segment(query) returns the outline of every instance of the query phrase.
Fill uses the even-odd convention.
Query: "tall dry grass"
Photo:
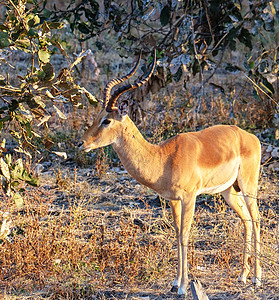
[[[119,210],[93,209],[96,202],[85,200],[78,187],[82,188],[84,182],[75,182],[77,198],[69,197],[64,207],[55,201],[55,190],[28,191],[25,196],[25,207],[19,211],[3,196],[2,211],[10,211],[9,218],[12,222],[11,233],[1,240],[0,260],[1,264],[0,284],[2,296],[35,299],[89,299],[94,295],[99,299],[111,299],[99,291],[122,291],[118,299],[124,299],[128,294],[143,293],[147,288],[157,292],[152,297],[156,299],[164,299],[164,294],[173,297],[168,291],[175,274],[176,262],[176,245],[171,214],[166,202],[161,199],[161,208],[154,209],[147,204],[142,208],[119,205]],[[197,278],[202,281],[209,295],[218,297],[222,290],[229,299],[253,299],[251,295],[254,294],[263,299],[269,295],[269,299],[275,299],[278,294],[278,273],[279,269],[278,250],[278,205],[275,194],[266,195],[260,191],[259,197],[262,220],[262,252],[260,256],[263,267],[263,289],[255,291],[236,285],[241,266],[243,245],[243,226],[235,214],[229,209],[220,196],[199,198],[190,237],[188,258],[191,278]],[[262,186],[268,185],[269,193],[275,184],[261,182]],[[127,193],[134,186],[127,186]],[[142,193],[150,193],[147,189]],[[118,201],[115,197],[111,201]]]

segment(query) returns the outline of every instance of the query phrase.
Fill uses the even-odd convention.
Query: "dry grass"
[[[165,240],[162,234],[149,234],[153,229],[142,231],[134,224],[129,209],[125,214],[92,210],[89,203],[68,203],[67,209],[55,206],[51,195],[47,195],[43,192],[31,192],[26,194],[24,210],[12,212],[12,221],[13,227],[12,232],[7,239],[2,241],[0,257],[2,268],[0,283],[2,289],[7,295],[30,294],[39,289],[42,294],[54,299],[58,297],[73,299],[87,297],[102,287],[125,286],[131,287],[150,280],[155,280],[163,274],[167,275],[169,271],[169,260],[173,253],[171,249],[173,244],[169,239]],[[11,210],[12,206],[10,202],[3,210]]]
[[[2,240],[0,256],[1,268],[0,284],[3,297],[17,299],[92,299],[131,299],[131,297],[150,297],[150,299],[174,299],[175,295],[168,292],[175,274],[176,262],[176,244],[170,211],[166,202],[161,199],[157,205],[152,204],[156,199],[148,189],[140,186],[126,174],[108,174],[98,180],[99,186],[84,182],[84,174],[77,171],[76,175],[61,171],[59,183],[56,176],[46,178],[47,186],[35,192],[29,191],[25,196],[25,207],[18,212],[3,194],[2,211],[9,211],[13,226],[12,232],[7,238]],[[262,221],[262,250],[261,257],[263,268],[263,288],[254,291],[249,284],[245,287],[237,284],[237,277],[239,273],[242,256],[243,239],[241,222],[225,204],[220,196],[203,198],[199,198],[189,244],[189,252],[190,276],[201,281],[211,299],[278,299],[279,288],[278,227],[278,180],[263,177],[260,187],[259,199]],[[63,201],[57,202],[57,192],[62,189]],[[61,184],[64,180],[73,187],[65,189],[65,185]],[[189,293],[186,299],[192,299]]]

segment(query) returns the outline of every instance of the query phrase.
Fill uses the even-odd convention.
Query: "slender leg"
[[[182,295],[186,294],[187,285],[188,285],[187,252],[188,242],[190,229],[192,222],[194,214],[195,204],[195,196],[191,196],[193,197],[188,197],[183,199],[181,203],[182,209],[181,218],[180,239],[181,243],[182,263],[182,272],[181,283],[178,290],[178,295]]]
[[[242,271],[238,279],[238,280],[246,284],[246,279],[248,274],[250,270],[249,259],[251,255],[251,250],[252,228],[252,220],[249,212],[243,197],[241,193],[236,192],[232,185],[231,187],[221,193],[228,204],[238,215],[241,219],[244,225],[244,249],[243,262]]]
[[[254,273],[252,281],[256,286],[260,286],[261,284],[261,268],[260,261],[259,257],[261,249],[260,248],[260,216],[256,200],[256,192],[251,192],[253,193],[247,193],[244,197],[249,211],[252,218],[253,229],[254,235],[254,244],[255,258]]]
[[[178,262],[177,273],[176,277],[173,282],[171,291],[173,292],[177,292],[180,285],[182,273],[182,264],[181,251],[180,234],[181,214],[181,201],[170,201],[170,205],[172,210],[172,214],[174,219],[174,225],[176,233],[177,243],[177,248]]]
[[[242,164],[240,166],[240,172],[238,177],[238,181],[240,188],[243,193],[246,205],[250,214],[252,220],[252,224],[254,236],[254,253],[255,257],[254,272],[252,282],[257,286],[261,286],[261,273],[262,273],[259,256],[260,254],[260,216],[257,204],[257,189],[259,172],[260,160],[260,155],[259,160],[257,164],[253,161],[250,160],[242,161]],[[254,167],[254,169],[250,169]]]

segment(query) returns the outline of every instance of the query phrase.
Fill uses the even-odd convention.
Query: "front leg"
[[[171,292],[177,292],[180,285],[182,274],[182,265],[181,246],[180,234],[181,218],[181,201],[177,200],[179,201],[170,201],[170,204],[174,221],[174,225],[176,234],[177,244],[177,254],[178,260],[177,273],[176,277],[173,282]]]
[[[181,202],[181,216],[180,239],[181,248],[182,266],[182,273],[181,282],[178,290],[178,294],[181,295],[187,294],[186,293],[187,288],[188,284],[187,253],[188,242],[190,230],[194,214],[195,206],[195,196],[189,197],[189,195],[186,196]]]

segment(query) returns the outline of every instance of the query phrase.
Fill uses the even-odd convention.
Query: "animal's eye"
[[[104,119],[102,123],[102,125],[109,125],[111,121],[112,120]]]

